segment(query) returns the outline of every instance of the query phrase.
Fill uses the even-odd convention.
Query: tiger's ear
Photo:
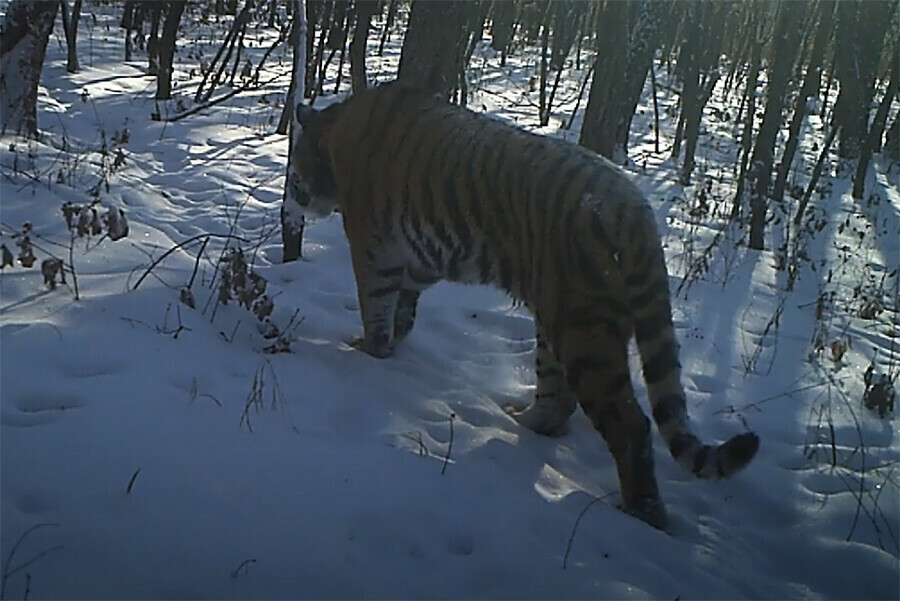
[[[312,108],[304,104],[298,104],[296,108],[296,114],[295,112],[296,119],[302,128],[307,130],[313,128],[319,119],[319,112]]]

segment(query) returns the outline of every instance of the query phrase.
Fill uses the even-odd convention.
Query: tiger
[[[565,434],[567,421],[579,405],[606,442],[617,468],[622,510],[662,530],[668,519],[655,476],[650,421],[635,398],[628,361],[628,342],[636,339],[653,418],[674,460],[701,479],[728,478],[745,467],[757,453],[760,437],[748,430],[719,445],[703,444],[690,427],[672,318],[667,268],[653,209],[634,183],[615,164],[579,145],[529,132],[496,118],[464,109],[428,92],[394,81],[361,91],[320,111],[298,103],[291,141],[286,200],[298,204],[306,216],[319,219],[339,211],[348,240],[364,333],[352,346],[377,358],[386,358],[413,329],[420,293],[440,280],[497,286],[532,313],[536,329],[534,359],[537,382],[532,403],[523,410],[508,409],[519,424],[542,435]]]

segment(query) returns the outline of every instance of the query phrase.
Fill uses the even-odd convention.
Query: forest
[[[0,598],[729,598],[896,599],[900,594],[900,452],[895,413],[900,359],[900,3],[887,0],[227,0],[3,0],[0,8]],[[615,463],[589,419],[578,411],[561,437],[536,436],[510,417],[508,408],[528,405],[536,393],[534,320],[527,309],[494,288],[440,283],[421,295],[416,328],[389,359],[377,360],[353,349],[361,312],[341,215],[311,221],[287,193],[298,105],[325,108],[393,79],[542,136],[557,137],[606,158],[625,172],[652,204],[664,247],[688,411],[701,439],[718,442],[751,429],[761,438],[759,455],[745,471],[726,481],[699,481],[678,467],[655,432],[655,466],[671,524],[659,531],[622,512]],[[632,380],[646,413],[647,393],[631,348]]]

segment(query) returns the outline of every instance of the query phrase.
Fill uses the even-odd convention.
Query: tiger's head
[[[339,105],[319,111],[301,104],[296,107],[292,141],[292,152],[288,174],[287,197],[298,205],[306,217],[327,217],[334,212],[338,204],[338,193],[334,175],[329,158],[322,144],[323,134],[329,124],[334,121]]]

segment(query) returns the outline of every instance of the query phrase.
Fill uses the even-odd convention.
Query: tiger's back
[[[365,91],[320,113],[304,108],[298,115],[302,132],[295,140],[295,181],[313,201],[340,206],[352,255],[364,325],[363,350],[383,358],[412,329],[419,293],[439,279],[496,285],[526,304],[535,315],[537,388],[533,405],[515,417],[535,432],[558,433],[579,403],[606,440],[616,461],[626,509],[658,527],[666,522],[655,479],[648,421],[634,398],[627,358],[628,340],[635,335],[655,421],[674,458],[700,477],[727,477],[748,463],[758,448],[757,435],[747,432],[718,447],[703,444],[689,430],[671,313],[667,273],[654,216],[644,197],[622,172],[600,156],[575,145],[528,132],[392,83]]]

